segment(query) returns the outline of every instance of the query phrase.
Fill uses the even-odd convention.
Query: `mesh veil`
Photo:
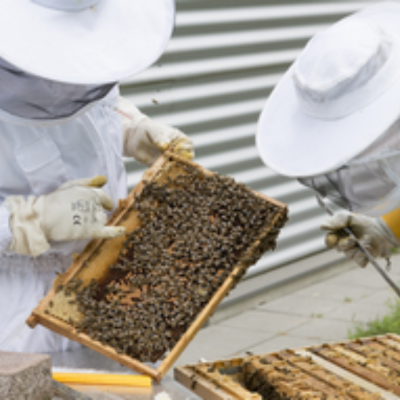
[[[0,57],[0,108],[10,114],[17,117],[36,120],[49,120],[66,118],[73,115],[87,105],[104,97],[116,85],[113,83],[98,86],[88,85],[81,85],[67,84],[53,81],[30,74],[20,70]]]
[[[338,206],[353,212],[363,212],[370,215],[381,214],[375,210],[384,209],[379,206],[390,198],[390,205],[385,205],[385,213],[387,207],[393,209],[400,205],[400,119],[391,126],[389,130],[363,152],[340,168],[332,172],[316,176],[297,179],[303,184],[315,190],[321,195],[329,199]],[[399,196],[396,200],[397,192],[399,192]]]

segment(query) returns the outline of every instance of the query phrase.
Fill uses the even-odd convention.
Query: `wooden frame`
[[[232,378],[235,373],[235,368],[242,366],[245,358],[235,358],[237,359],[223,360],[174,368],[174,378],[181,384],[202,398],[209,400],[262,400],[261,395],[248,391]],[[213,372],[208,372],[209,369],[216,370],[226,370],[222,379],[218,379]],[[227,372],[232,369],[232,373]]]
[[[145,364],[128,356],[119,354],[112,348],[93,340],[86,334],[78,333],[74,327],[66,322],[49,314],[46,310],[54,299],[57,293],[57,286],[66,284],[79,274],[83,276],[83,280],[86,284],[93,278],[99,277],[118,256],[124,237],[112,239],[91,241],[84,251],[76,258],[65,274],[56,279],[51,290],[33,311],[26,323],[33,329],[38,323],[57,333],[82,344],[136,371],[147,375],[156,381],[160,381],[211,315],[238,280],[238,274],[242,273],[245,267],[242,263],[238,264],[213,296],[210,301],[198,315],[190,327],[182,336],[176,345],[168,354],[157,369],[152,368]],[[170,161],[178,161],[201,170],[205,175],[213,174],[198,165],[171,154],[167,154],[158,159],[151,169],[146,171],[141,181],[120,205],[109,220],[108,225],[118,225],[125,226],[128,234],[138,226],[138,220],[134,218],[128,218],[130,210],[135,200],[135,196],[141,192],[144,186],[144,181],[149,182],[156,179],[162,173]],[[259,196],[267,201],[276,205],[280,210],[275,217],[269,228],[263,232],[263,238],[275,226],[279,218],[286,217],[287,207],[282,203],[255,192]],[[85,274],[85,263],[89,260],[96,260],[96,268]],[[258,247],[259,241],[256,241],[248,250],[253,251]]]

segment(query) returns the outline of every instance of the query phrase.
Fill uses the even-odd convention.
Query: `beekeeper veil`
[[[353,212],[360,213],[371,216],[382,216],[400,206],[400,121],[396,121],[390,129],[376,142],[358,156],[350,160],[343,166],[332,172],[310,177],[297,178],[301,183],[317,191],[320,195],[329,199],[338,206]]]
[[[88,105],[102,98],[114,87],[114,83],[101,85],[89,85],[65,83],[54,81],[33,75],[21,70],[0,58],[0,109],[15,117],[32,120],[52,120],[68,118],[83,109]]]
[[[257,145],[262,159],[272,169],[284,175],[293,177],[343,208],[373,216],[383,215],[400,206],[400,26],[398,22],[400,15],[400,3],[380,3],[346,18],[313,37],[272,93],[260,117],[257,136]]]
[[[42,119],[64,117],[72,114],[89,103],[105,96],[116,82],[127,79],[144,70],[157,60],[165,49],[173,30],[175,13],[175,0],[2,0],[0,18],[0,37],[5,38],[0,43],[0,109],[20,117],[36,119]]]

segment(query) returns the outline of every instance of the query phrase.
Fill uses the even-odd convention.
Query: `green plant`
[[[354,328],[349,330],[348,335],[349,339],[354,339],[362,337],[372,336],[390,333],[395,333],[400,334],[400,301],[396,299],[390,299],[387,303],[390,310],[388,314],[384,317],[378,318],[367,323],[360,323]]]
[[[323,317],[323,313],[316,313],[318,314],[312,313],[311,316],[313,318],[321,318]]]
[[[348,297],[345,297],[344,299],[344,303],[345,302],[349,303],[352,302],[352,298]]]

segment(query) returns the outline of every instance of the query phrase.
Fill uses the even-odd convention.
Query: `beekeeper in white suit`
[[[341,232],[342,228],[349,227],[375,257],[388,257],[391,248],[400,246],[400,31],[400,4],[387,2],[371,6],[346,18],[313,37],[272,93],[260,117],[257,138],[257,145],[263,161],[271,168],[281,174],[299,179],[302,183],[347,211],[339,212],[325,222],[321,228],[328,231],[325,241],[329,247],[335,247],[361,266],[365,266],[368,261],[353,239]]]
[[[168,147],[188,158],[193,156],[192,141],[178,130],[152,121],[119,95],[117,82],[147,68],[162,54],[170,37],[174,23],[175,5],[173,0],[5,0],[1,2],[0,23],[0,111],[0,350],[35,352],[56,352],[76,346],[67,340],[41,327],[31,330],[24,324],[31,311],[48,291],[57,272],[63,272],[71,264],[71,255],[82,250],[88,239],[115,237],[125,233],[121,227],[105,227],[107,210],[111,211],[119,199],[127,196],[125,171],[122,154],[149,165]]]

